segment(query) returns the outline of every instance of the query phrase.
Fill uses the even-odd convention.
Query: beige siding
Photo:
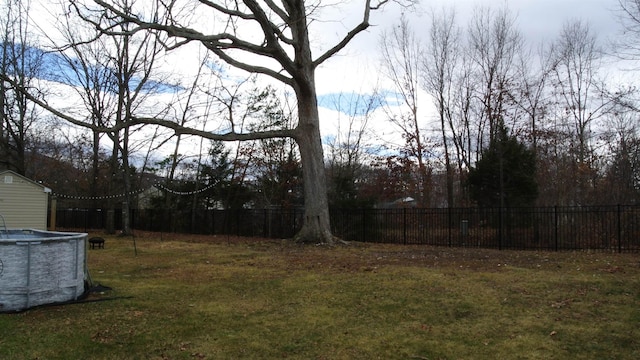
[[[48,195],[45,191],[45,187],[35,183],[14,173],[4,172],[0,174],[0,214],[2,214],[8,228],[30,228],[43,230],[47,230],[47,209]]]

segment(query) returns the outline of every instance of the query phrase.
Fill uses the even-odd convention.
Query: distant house
[[[152,207],[151,202],[153,198],[162,196],[163,192],[161,188],[155,185],[153,185],[148,188],[137,195],[137,209],[151,209]]]
[[[398,208],[412,208],[416,207],[417,203],[415,199],[407,196],[396,200],[393,203],[393,207]]]
[[[27,228],[32,229],[47,230],[47,217],[48,195],[52,190],[10,170],[0,171],[0,214],[4,219],[7,228]]]
[[[414,208],[418,205],[415,199],[411,197],[407,196],[408,197],[403,197],[395,200],[395,201],[384,203],[379,204],[375,207],[380,208],[386,209],[393,208]]]

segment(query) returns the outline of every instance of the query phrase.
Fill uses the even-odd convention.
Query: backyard
[[[14,314],[0,314],[0,359],[263,359],[268,358],[319,359],[640,359],[640,259],[637,254],[519,251],[362,243],[334,247],[299,245],[286,240],[146,233],[137,232],[135,237],[106,237],[105,249],[88,250],[88,265],[93,282],[112,289],[92,294],[85,303],[37,308]]]

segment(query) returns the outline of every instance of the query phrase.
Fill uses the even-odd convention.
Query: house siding
[[[8,228],[28,228],[42,230],[47,230],[47,218],[48,190],[47,188],[17,174],[9,171],[0,172],[0,214],[4,217],[5,223]]]

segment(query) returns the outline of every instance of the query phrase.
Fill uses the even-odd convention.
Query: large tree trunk
[[[295,241],[306,243],[333,243],[334,239],[331,232],[324,165],[322,147],[319,129],[312,131],[306,131],[297,138],[297,142],[300,150],[303,174],[304,190],[305,210],[303,227],[295,237]]]
[[[309,75],[307,85],[302,89],[296,86],[296,94],[298,102],[298,111],[299,121],[296,131],[295,139],[299,147],[302,165],[304,189],[305,210],[303,227],[294,238],[296,242],[309,243],[322,243],[333,244],[335,240],[331,231],[323,152],[319,124],[319,117],[313,75]]]

